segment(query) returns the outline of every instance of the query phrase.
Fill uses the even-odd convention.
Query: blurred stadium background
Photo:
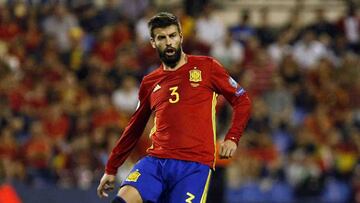
[[[53,0],[0,1],[0,203],[84,202],[88,203],[109,202],[97,198],[95,189],[100,178],[109,152],[120,135],[136,106],[138,86],[141,78],[159,65],[158,57],[148,42],[149,36],[146,25],[147,19],[158,11],[171,11],[179,16],[183,26],[185,52],[191,54],[204,54],[216,57],[251,95],[253,106],[251,119],[239,146],[236,157],[229,161],[219,161],[208,197],[208,202],[215,203],[275,203],[310,202],[337,203],[360,202],[360,167],[359,163],[360,141],[360,26],[359,1],[331,0],[106,0]],[[142,155],[149,144],[147,135],[152,124],[151,120],[139,145],[124,166],[119,171],[118,180],[122,179],[134,162]],[[218,104],[218,135],[219,141],[225,133],[231,116],[229,105],[220,96]]]

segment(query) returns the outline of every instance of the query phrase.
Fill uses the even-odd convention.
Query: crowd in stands
[[[253,103],[251,119],[239,145],[236,157],[225,167],[224,202],[232,203],[249,202],[327,202],[331,203],[360,202],[360,18],[354,6],[348,8],[341,18],[330,22],[326,16],[327,10],[321,8],[314,10],[315,19],[309,24],[301,23],[301,12],[292,11],[287,24],[275,27],[268,23],[268,8],[263,8],[261,12],[261,23],[255,26],[252,21],[252,10],[239,10],[240,16],[237,24],[226,27],[214,12],[217,8],[212,3],[201,5],[199,12],[193,12],[189,1],[184,1],[185,5],[174,6],[167,10],[176,14],[181,20],[184,39],[184,51],[189,54],[215,56],[250,95]],[[85,189],[99,181],[110,151],[121,134],[137,105],[137,93],[142,77],[158,67],[160,63],[156,52],[149,43],[147,20],[159,10],[150,0],[108,0],[102,8],[86,1],[75,1],[63,4],[43,3],[13,2],[0,5],[0,181],[21,181],[33,187],[45,187],[50,184],[65,188],[78,187]],[[231,109],[223,97],[219,97],[217,110],[218,116],[218,138],[222,139],[231,120]],[[127,163],[119,171],[119,179],[127,174],[127,168],[143,154],[149,145],[148,134],[153,124],[151,120],[136,149]]]

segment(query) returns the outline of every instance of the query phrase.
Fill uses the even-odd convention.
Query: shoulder
[[[210,61],[214,60],[214,58],[209,56],[197,55],[188,55],[189,59],[194,62],[212,62]]]
[[[141,83],[140,88],[142,91],[146,91],[153,88],[153,87],[157,80],[158,82],[159,77],[161,77],[162,73],[161,68],[159,67],[143,77]]]
[[[207,66],[212,66],[215,64],[213,63],[218,64],[220,63],[214,58],[209,56],[195,55],[188,55],[190,63],[197,64],[203,64]]]
[[[143,77],[143,83],[146,82],[144,83],[148,83],[152,81],[157,79],[157,78],[161,76],[162,73],[161,66],[157,68],[148,74]]]
[[[217,67],[223,67],[220,63],[219,61],[212,57],[208,56],[200,56],[202,55],[197,56],[193,55],[189,55],[191,63],[196,64],[202,64],[209,68],[209,70],[211,70]]]

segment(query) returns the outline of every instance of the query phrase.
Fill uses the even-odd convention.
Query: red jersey
[[[215,109],[216,103],[216,98],[218,94],[222,94],[233,107],[233,118],[231,127],[225,138],[238,143],[250,115],[250,100],[245,90],[232,79],[226,71],[217,61],[210,57],[187,55],[187,63],[174,71],[167,71],[161,66],[153,72],[144,77],[140,86],[139,97],[139,105],[123,134],[112,151],[106,167],[106,174],[116,174],[117,169],[127,158],[139,139],[152,112],[155,112],[155,123],[150,135],[152,141],[152,145],[147,151],[149,155],[160,158],[167,158],[198,162],[213,167],[215,163],[216,143]]]

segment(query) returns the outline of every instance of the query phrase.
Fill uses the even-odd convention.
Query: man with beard
[[[107,191],[113,189],[117,170],[127,158],[139,139],[152,112],[155,113],[155,123],[150,135],[153,144],[147,151],[148,155],[137,162],[128,176],[123,182],[117,195],[112,203],[160,202],[205,202],[211,174],[215,164],[216,147],[215,109],[217,95],[221,94],[229,101],[233,108],[233,120],[230,129],[220,147],[219,155],[223,158],[229,158],[233,156],[240,138],[248,120],[250,112],[250,101],[246,92],[237,82],[233,80],[219,63],[211,57],[187,55],[182,50],[182,43],[183,39],[180,24],[176,16],[169,13],[163,12],[154,16],[148,23],[151,36],[151,44],[157,51],[162,63],[159,68],[143,78],[139,92],[139,104],[127,127],[111,153],[97,191],[100,197],[108,197]]]

